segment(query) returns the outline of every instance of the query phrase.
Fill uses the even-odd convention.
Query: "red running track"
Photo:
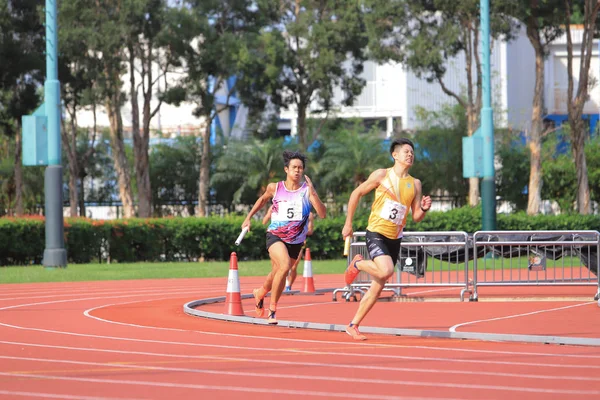
[[[7,399],[273,399],[277,398],[416,399],[587,399],[600,396],[600,348],[594,347],[509,343],[371,335],[367,342],[355,342],[342,333],[260,326],[209,320],[183,314],[183,304],[193,300],[225,295],[226,279],[206,279],[0,285],[0,399]],[[474,303],[442,302],[378,303],[364,324],[407,328],[446,330],[454,326],[457,331],[530,333],[600,337],[600,310],[592,301],[484,302]],[[331,294],[319,296],[286,296],[280,301],[278,318],[318,322],[347,323],[357,308],[356,302],[331,302]],[[317,288],[337,287],[341,276],[315,276]],[[261,282],[261,278],[241,278],[241,293],[248,293]],[[250,315],[253,309],[252,301],[243,301],[244,310]],[[583,288],[582,294],[594,296],[594,288]],[[223,304],[207,306],[221,313]]]

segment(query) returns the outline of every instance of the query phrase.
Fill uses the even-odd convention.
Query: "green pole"
[[[490,43],[489,20],[489,0],[480,0],[481,41],[482,55],[482,79],[483,85],[482,92],[483,96],[481,114],[481,132],[483,139],[483,174],[481,186],[482,206],[482,229],[487,231],[496,230],[496,211],[495,188],[494,147],[493,116],[493,111],[491,105],[491,85],[490,62]]]
[[[44,89],[48,136],[48,165],[46,169],[44,186],[45,192],[45,233],[46,245],[43,257],[43,266],[48,267],[66,267],[67,263],[66,251],[64,247],[64,227],[62,189],[61,143],[60,120],[61,116],[60,93],[60,83],[58,79],[58,47],[57,0],[46,0],[46,79]]]

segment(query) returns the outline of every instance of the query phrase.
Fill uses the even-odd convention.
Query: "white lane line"
[[[266,349],[283,353],[300,354],[342,356],[361,358],[371,358],[375,356],[369,353],[365,354],[355,352],[351,353],[332,351],[315,351],[295,349],[279,348],[275,348],[271,345],[261,346],[241,346],[198,343],[131,338],[88,334],[44,329],[38,328],[26,328],[0,323],[1,325],[19,329],[79,337],[84,337],[128,342],[161,344],[179,346],[185,346],[207,348],[213,348],[258,351],[263,351]],[[576,369],[600,369],[600,365],[563,364],[565,363],[551,364],[524,362],[495,361],[487,360],[474,360],[455,357],[451,358],[435,357],[408,356],[384,354],[376,354],[377,358],[404,360],[432,361],[441,362],[469,364],[502,365],[516,365],[538,367],[573,368]],[[266,337],[267,340],[272,343],[271,338]],[[345,343],[345,345],[350,345],[350,343]]]
[[[576,307],[584,306],[597,303],[595,302],[586,302],[584,303],[578,304],[561,307],[549,309],[539,310],[531,312],[511,315],[500,317],[478,320],[461,323],[455,325],[449,328],[449,332],[456,332],[456,329],[463,326],[480,323],[487,322],[516,318],[544,313],[556,311],[559,311]]]
[[[419,349],[471,353],[511,355],[524,356],[559,357],[577,358],[600,359],[599,355],[579,354],[561,354],[532,352],[467,349],[456,347],[447,347],[404,345],[361,342],[346,342],[289,338],[281,338],[273,336],[254,336],[250,335],[215,332],[148,326],[125,323],[103,319],[94,316],[88,315],[91,318],[107,323],[147,329],[186,332],[193,332],[201,335],[250,339],[288,342],[343,345],[347,346],[349,345],[367,349],[372,348]],[[76,335],[87,336],[84,334],[79,334],[71,332],[58,331],[54,331],[37,328],[31,328],[3,323],[0,322],[0,326],[4,326],[10,328],[68,335]],[[15,305],[7,308],[13,308],[68,302],[75,302],[79,299],[70,299],[46,302]],[[108,304],[89,309],[84,312],[85,315],[96,309],[118,305],[122,305],[138,303],[146,300],[135,300],[137,301]],[[139,297],[138,295],[131,296],[123,295],[92,299],[101,299],[135,297]],[[153,300],[167,300],[173,297],[165,297]],[[82,298],[81,301],[91,300],[89,298]],[[2,307],[0,310],[6,309],[7,307]],[[125,337],[121,340],[128,340]]]
[[[278,365],[326,368],[332,370],[339,369],[374,370],[415,373],[432,373],[465,376],[486,376],[531,379],[577,381],[597,381],[597,376],[566,376],[562,375],[554,376],[547,374],[531,374],[496,372],[488,372],[479,370],[471,371],[456,369],[415,368],[411,367],[380,366],[341,364],[295,361],[274,360],[263,358],[258,361],[254,358],[232,357],[213,355],[198,355],[146,352],[92,348],[91,347],[81,348],[76,347],[47,345],[0,341],[3,344],[27,347],[35,347],[49,349],[129,355],[169,358],[184,360],[214,360],[238,362],[246,362],[254,364],[261,363],[265,364]],[[255,373],[237,372],[223,372],[227,374],[254,376]],[[21,357],[5,356],[0,357],[6,359],[26,359]],[[310,379],[305,375],[300,375],[298,379]],[[63,359],[56,362],[72,362]],[[266,377],[274,376],[269,373]],[[40,359],[41,362],[49,359]],[[322,377],[328,379],[333,377]],[[355,381],[355,377],[350,380]],[[210,371],[206,373],[214,373]]]
[[[17,298],[31,298],[41,293],[49,295],[71,295],[90,294],[90,292],[104,293],[102,292],[111,293],[118,292],[119,289],[114,287],[99,287],[63,288],[50,289],[40,286],[40,289],[33,289],[30,291],[13,291],[3,290],[0,294],[0,301],[10,300],[16,296],[20,296]],[[161,286],[128,287],[124,286],[121,288],[130,291],[148,291],[171,290],[195,290],[201,294],[204,290],[209,290],[213,292],[221,291],[225,292],[225,287],[213,285],[197,285],[183,285]],[[5,284],[3,288],[4,290],[6,288]]]
[[[277,310],[286,309],[300,308],[305,307],[309,307],[323,305],[329,305],[342,304],[341,302],[333,301],[329,302],[317,303],[309,303],[297,305],[289,306],[284,306],[282,307],[278,305]]]
[[[227,392],[262,393],[272,395],[292,395],[322,397],[351,398],[357,399],[392,400],[453,400],[448,398],[438,399],[429,397],[425,398],[419,397],[407,397],[383,395],[375,395],[351,393],[315,391],[286,389],[277,389],[272,387],[264,388],[253,388],[234,386],[226,386],[162,382],[152,381],[132,380],[110,379],[86,378],[56,376],[37,374],[22,374],[4,373],[0,372],[0,376],[8,376],[12,377],[57,380],[109,384],[116,384],[157,387],[170,388],[179,388],[203,390],[219,390]]]
[[[117,398],[109,397],[102,397],[75,395],[70,395],[50,393],[38,392],[30,392],[16,391],[0,390],[0,395],[16,396],[33,397],[49,398],[54,399],[77,400],[140,400],[142,399],[125,398],[121,397]]]
[[[435,292],[452,291],[457,291],[462,288],[444,288],[442,289],[437,289],[425,290],[413,292],[406,293],[406,296],[412,296],[418,294],[431,293]]]
[[[146,292],[141,294],[132,294],[118,295],[106,297],[87,297],[76,299],[67,299],[51,301],[22,304],[0,307],[0,311],[24,307],[29,307],[33,306],[54,304],[61,303],[65,303],[83,301],[100,300],[124,298],[129,298],[145,296],[147,297],[149,296]],[[197,291],[191,290],[188,292],[176,292],[170,293],[168,290],[164,292],[157,292],[156,295],[172,294],[174,299],[177,295],[188,293],[197,293]],[[143,301],[150,301],[161,300],[164,298],[158,298],[154,299],[146,299]]]
[[[565,394],[589,394],[591,395],[600,394],[600,391],[591,390],[571,389],[567,390],[561,389],[552,389],[497,385],[447,383],[441,382],[429,382],[394,379],[395,380],[379,379],[372,379],[353,377],[349,378],[317,375],[307,375],[268,373],[260,373],[233,371],[209,370],[203,369],[152,366],[134,363],[123,364],[111,363],[91,362],[25,357],[14,357],[0,356],[0,358],[38,362],[57,363],[103,367],[107,367],[113,369],[117,368],[155,371],[193,373],[214,375],[237,376],[242,376],[271,379],[276,378],[283,379],[336,382],[351,383],[380,384],[410,386],[438,387],[438,386],[455,388],[489,390],[503,390],[533,392]],[[27,377],[27,372],[20,372]],[[332,367],[339,366],[334,364]],[[346,366],[351,368],[354,366]]]
[[[408,349],[418,349],[442,351],[463,352],[467,353],[486,354],[512,355],[523,356],[557,357],[593,359],[600,359],[600,355],[582,354],[561,354],[532,352],[514,351],[482,350],[476,349],[466,349],[458,347],[445,347],[427,346],[386,344],[358,342],[350,342],[349,345],[357,346]],[[128,302],[123,303],[116,303],[99,306],[85,310],[83,314],[88,317],[105,323],[128,326],[138,328],[184,332],[193,332],[205,335],[222,336],[227,336],[247,339],[251,338],[260,340],[264,339],[276,341],[328,344],[340,344],[344,342],[303,339],[273,337],[214,332],[150,326],[134,324],[110,320],[91,315],[91,312],[103,308],[131,304]],[[135,301],[134,304],[140,301]]]
[[[123,292],[117,292],[113,291],[103,291],[91,292],[87,291],[83,293],[69,293],[55,294],[39,296],[18,297],[8,298],[0,298],[0,301],[7,301],[26,300],[50,298],[56,299],[58,297],[67,297],[80,296],[84,293],[86,296],[95,295],[109,295],[120,294]],[[150,295],[155,294],[160,295],[165,294],[165,290],[174,294],[179,293],[185,294],[188,293],[199,293],[198,288],[170,288],[166,289],[153,289],[128,291],[129,294],[146,294]],[[201,293],[202,295],[210,293],[224,293],[224,290],[214,289],[212,290],[203,290]]]

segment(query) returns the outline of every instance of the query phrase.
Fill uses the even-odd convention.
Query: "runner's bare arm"
[[[311,211],[309,214],[308,226],[307,235],[310,236],[313,234],[314,228],[314,215]]]
[[[314,187],[310,178],[306,175],[304,175],[306,182],[309,187],[309,199],[317,214],[321,218],[326,218],[326,207],[321,200],[318,195]]]
[[[269,223],[272,213],[272,206],[270,206],[267,211],[262,221],[263,225],[265,225],[268,223]]]
[[[276,191],[277,183],[270,183],[267,187],[263,195],[258,198],[250,212],[248,214],[242,225],[243,230],[246,226],[250,231],[251,220],[252,216],[262,208],[274,195]]]
[[[427,212],[431,206],[431,198],[428,196],[422,196],[422,184],[419,179],[415,179],[415,197],[411,205],[412,217],[414,222],[419,222],[424,219]]]
[[[368,179],[357,187],[351,194],[348,203],[346,221],[342,231],[343,238],[345,238],[352,235],[353,231],[352,224],[352,220],[360,199],[362,197],[378,187],[383,179],[385,178],[387,172],[386,169],[379,169],[370,174]]]

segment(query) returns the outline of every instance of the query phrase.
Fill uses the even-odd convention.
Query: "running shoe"
[[[349,285],[354,281],[359,273],[360,272],[356,266],[356,262],[363,260],[363,259],[362,255],[358,254],[354,256],[354,257],[348,266],[346,270],[344,275],[346,284]]]
[[[279,324],[276,318],[276,311],[270,310],[269,311],[268,319],[267,320],[268,324],[275,325]]]
[[[255,289],[253,290],[253,294],[255,301],[255,311],[258,317],[262,317],[264,314],[264,297],[262,298],[259,297],[259,293],[260,289]]]
[[[359,330],[357,325],[351,325],[353,326],[348,325],[346,328],[345,332],[353,338],[351,339],[358,340],[365,340],[368,338],[367,337],[361,334]]]

